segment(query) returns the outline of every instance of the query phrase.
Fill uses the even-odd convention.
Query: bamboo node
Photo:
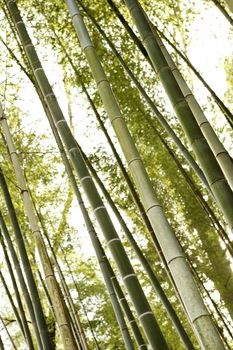
[[[122,280],[124,281],[129,278],[133,277],[137,278],[136,274],[134,273],[130,273],[132,274],[129,274],[123,277]]]
[[[118,238],[114,238],[112,239],[107,242],[107,246],[108,246],[114,241],[120,241],[120,239]]]
[[[153,317],[153,315],[152,311],[148,311],[143,313],[139,315],[138,316],[139,320],[140,320],[144,317],[148,315],[152,315]]]

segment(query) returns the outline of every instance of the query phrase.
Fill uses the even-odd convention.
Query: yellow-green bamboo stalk
[[[142,161],[139,155],[134,142],[128,130],[107,78],[94,47],[90,39],[88,32],[81,15],[74,0],[65,0],[70,13],[72,21],[89,64],[103,103],[119,141],[137,188],[141,196],[142,201],[153,228],[157,235],[157,237],[183,302],[190,321],[196,333],[199,342],[203,349],[214,350],[223,350],[224,348],[220,337],[204,304],[187,263],[174,234],[166,218],[163,210],[156,197],[151,183]]]
[[[122,277],[127,289],[136,309],[140,321],[150,342],[153,349],[163,350],[167,350],[168,347],[163,335],[156,321],[149,304],[127,255],[111,220],[86,166],[76,142],[66,121],[43,69],[34,47],[28,34],[15,1],[9,0],[5,0],[6,3],[15,25],[26,54],[31,65],[34,74],[39,84],[44,97],[51,113],[52,117],[69,153],[72,163],[85,191],[98,222],[106,238],[108,245],[120,271]]]
[[[184,96],[200,128],[210,147],[222,170],[232,190],[233,190],[233,163],[232,159],[218,138],[215,132],[211,126],[199,104],[195,98],[187,84],[182,75],[176,66],[173,60],[162,41],[154,27],[152,25],[152,29],[156,39],[157,43],[161,50]]]
[[[68,312],[61,293],[60,288],[56,280],[52,266],[48,255],[46,249],[46,247],[42,238],[40,230],[31,200],[29,194],[24,176],[13,141],[8,125],[6,118],[2,116],[1,123],[2,128],[7,144],[8,148],[15,172],[18,183],[20,189],[22,194],[22,198],[25,206],[26,213],[28,217],[30,227],[34,237],[36,246],[39,254],[43,269],[48,290],[53,304],[57,322],[60,332],[63,344],[66,350],[75,350],[77,349],[75,341],[70,324],[68,316]]]

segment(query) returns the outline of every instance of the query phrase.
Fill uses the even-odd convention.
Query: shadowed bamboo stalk
[[[40,335],[39,327],[37,323],[35,314],[36,308],[37,307],[34,307],[26,284],[24,278],[19,261],[17,256],[6,225],[3,217],[1,211],[0,212],[0,223],[2,230],[3,235],[4,237],[11,255],[18,278],[23,294],[27,307],[30,317],[34,331],[36,336],[37,344],[40,350],[43,350],[43,347]],[[22,264],[26,273],[29,269],[28,265],[28,261],[24,261],[24,259],[22,259]],[[1,178],[1,170],[0,172],[0,180]],[[37,302],[35,299],[32,301]],[[17,238],[20,239],[20,237]]]
[[[230,255],[233,259],[233,245],[228,235],[211,208],[208,203],[204,198],[201,192],[189,175],[169,145],[156,129],[151,120],[151,119],[146,116],[147,121],[148,123],[162,143],[171,157],[173,159],[184,178],[187,183],[201,206],[205,211],[213,227],[218,233],[222,241],[226,246]],[[138,107],[141,113],[144,114],[144,112]]]
[[[88,231],[93,240],[94,244],[94,248],[102,264],[106,265],[102,273],[105,273],[105,278],[110,279],[109,284],[113,279],[113,283],[118,299],[121,304],[137,343],[140,349],[147,349],[147,348],[141,334],[134,317],[129,306],[122,290],[118,282],[104,251],[98,238],[95,230],[84,204],[71,168],[68,159],[66,158],[64,148],[63,151],[63,156],[66,167],[67,174],[69,174],[69,179],[72,180],[72,186],[82,213]],[[46,232],[41,216],[41,215],[37,210],[37,214],[40,220],[42,228],[44,227],[43,231],[47,240],[61,275],[63,275],[58,263],[57,259],[52,246],[50,242],[49,237]],[[63,146],[60,139],[59,144],[59,149],[63,149]],[[73,277],[72,271],[69,269],[71,275],[77,289],[76,283]],[[65,259],[65,253],[61,246],[60,247],[63,256]],[[109,293],[111,298],[112,287],[110,288]],[[98,255],[101,251],[101,256]],[[66,264],[68,265],[67,259]],[[108,271],[108,274],[105,272]],[[77,288],[78,295],[79,293]]]
[[[77,188],[76,181],[73,174],[72,175],[72,170],[68,160],[63,146],[59,135],[57,131],[51,115],[46,103],[45,102],[41,93],[40,88],[36,83],[33,78],[21,64],[15,56],[13,52],[10,50],[9,52],[13,58],[22,69],[34,86],[37,92],[42,104],[49,121],[50,125],[63,160],[69,180],[70,180],[73,188],[76,195],[77,197]],[[132,328],[136,340],[139,340],[139,345],[142,347],[144,343],[139,330],[136,324],[130,323],[130,325]],[[76,335],[76,340],[80,350],[80,341],[77,337],[77,332]],[[45,291],[47,291],[46,286],[45,288],[44,283],[42,283],[43,286]],[[114,310],[117,306],[117,303],[115,303]],[[49,298],[47,294],[47,298],[49,301]],[[132,323],[132,318],[130,320]],[[143,348],[146,349],[146,346]],[[10,49],[7,47],[6,45],[7,49]],[[51,305],[51,301],[50,299],[50,303]]]
[[[223,102],[217,95],[204,79],[198,71],[192,64],[185,54],[181,52],[181,50],[177,48],[177,46],[172,43],[165,34],[161,31],[152,23],[151,23],[162,37],[164,38],[180,57],[185,61],[188,66],[194,73],[197,77],[203,84],[210,93],[215,101],[219,106],[222,111],[226,117],[231,127],[233,128],[233,116],[229,109],[225,105]],[[115,4],[112,0],[105,0],[109,5],[129,35],[143,55],[147,60],[153,68],[151,61],[147,52],[141,42],[118,9]],[[233,25],[233,19],[231,19],[232,23]]]
[[[23,327],[25,339],[28,345],[29,350],[34,350],[34,347],[29,327],[27,321],[20,295],[17,284],[14,274],[13,270],[8,254],[3,238],[2,233],[0,228],[0,239],[6,263],[11,279],[16,298]]]
[[[194,66],[190,60],[177,46],[177,44],[175,45],[160,29],[151,22],[150,22],[153,27],[159,34],[173,49],[182,59],[192,71],[201,82],[203,85],[208,91],[212,97],[213,99],[219,107],[222,112],[225,116],[232,129],[233,127],[233,115],[229,109],[224,103],[218,96],[216,93],[210,86],[206,81],[201,74]]]
[[[19,313],[15,304],[13,298],[5,280],[5,279],[1,270],[0,271],[0,279],[4,287],[5,291],[10,303],[15,316],[19,327],[23,337],[25,340],[25,334],[23,326],[21,319],[19,315]]]
[[[152,234],[153,241],[154,239],[153,230],[147,218],[143,207],[131,181],[118,154],[110,137],[92,100],[73,62],[59,38],[53,28],[53,33],[54,33],[64,53],[72,67],[76,75],[78,83],[81,83],[81,86],[88,100],[99,123],[101,128],[105,135],[119,166],[131,192],[133,198],[144,220],[148,230]],[[142,95],[146,97],[150,100],[151,104],[153,104],[149,97],[139,83],[136,78],[130,70],[125,62],[117,51],[115,47],[105,34],[94,18],[80,0],[77,1],[102,35],[109,45],[116,56],[131,78],[135,83]],[[196,187],[194,193],[195,195],[197,191],[199,192],[198,199],[207,212],[219,228],[220,236],[226,244],[232,255],[232,250],[231,243],[228,236],[219,223],[209,205],[205,202],[197,188],[193,182],[192,188]],[[200,171],[199,176],[202,180],[206,187],[210,190],[206,182],[204,175],[191,156],[192,160],[198,168],[194,170],[198,176],[198,171]],[[169,150],[168,151],[174,159],[175,154]],[[156,130],[156,133],[159,137],[163,143],[163,139]],[[182,173],[187,181],[187,174]],[[159,249],[157,242],[154,241],[157,249]],[[168,132],[171,133],[171,129],[169,126]],[[167,145],[168,144],[164,143],[165,147],[168,149]],[[179,162],[177,158],[176,159],[177,166]]]
[[[80,292],[77,284],[74,277],[73,272],[70,267],[70,266],[66,257],[66,255],[61,245],[59,245],[60,251],[61,249],[62,255],[63,257],[70,276],[72,280],[72,282],[74,286],[78,296],[78,299],[84,312],[90,331],[91,329],[92,336],[94,340],[95,345],[97,350],[101,350],[100,346],[97,339],[96,335],[90,320],[88,316],[86,308],[80,296]]]
[[[201,131],[187,102],[184,98],[183,94],[164,56],[155,38],[145,15],[137,0],[124,0],[127,6],[142,38],[146,49],[153,63],[154,69],[158,74],[171,102],[183,128],[197,158],[212,190],[218,205],[222,211],[231,229],[233,225],[233,194],[208,144]]]
[[[124,282],[129,292],[131,298],[137,311],[138,316],[152,347],[165,350],[168,349],[166,342],[156,321],[150,307],[135,273],[111,220],[91,177],[90,176],[84,161],[76,144],[76,142],[65,120],[52,89],[48,81],[27,31],[15,2],[11,0],[7,0],[6,3],[10,12],[24,48],[31,65],[36,78],[39,84],[49,108],[52,116],[71,158],[74,167],[86,193],[96,217],[103,232],[106,240],[119,269]]]
[[[152,27],[153,32],[156,39],[157,44],[160,48],[162,53],[165,58],[167,63],[171,70],[188,104],[204,136],[207,141],[225,176],[232,190],[233,188],[233,163],[232,159],[218,138],[215,132],[211,126],[200,106],[192,93],[183,77],[179,70],[177,68],[172,58],[163,43],[156,30]]]
[[[14,207],[11,198],[2,170],[0,168],[0,182],[2,190],[5,200],[9,215],[11,220],[15,235],[18,248],[22,263],[24,267],[25,274],[27,279],[31,297],[32,298],[33,306],[41,338],[45,349],[52,349],[49,337],[49,334],[46,323],[45,318],[41,304],[37,288],[32,271],[28,257],[21,231],[18,222]]]
[[[167,312],[173,323],[173,324],[185,345],[186,349],[194,349],[192,344],[178,317],[176,313],[165,294],[153,270],[139,247],[132,234],[128,228],[123,218],[112,199],[106,188],[92,165],[84,153],[82,153],[86,163],[92,175],[102,192],[107,202],[112,210],[128,240],[133,248],[139,260],[150,280],[153,287],[157,293],[161,300]]]
[[[32,198],[33,205],[38,219],[42,228],[42,231],[48,243],[50,250],[52,254],[53,263],[54,263],[57,269],[63,289],[63,294],[66,296],[68,304],[70,308],[74,318],[73,322],[74,322],[79,334],[80,334],[81,342],[84,350],[88,350],[88,345],[86,337],[76,306],[75,306],[68,287],[59,264],[55,253],[51,243],[50,240],[48,233],[45,227],[44,223],[41,219],[41,216],[36,209],[34,200]]]
[[[224,349],[224,347],[218,333],[204,304],[187,263],[173,232],[164,214],[164,212],[155,195],[153,188],[140,157],[123,118],[116,100],[112,92],[111,88],[93,45],[91,41],[81,15],[74,0],[66,0],[67,5],[75,28],[91,69],[93,75],[98,87],[99,92],[105,108],[110,119],[120,144],[129,166],[137,188],[141,196],[142,202],[156,234],[180,294],[192,325],[196,333],[198,341],[202,347],[209,350],[218,349]]]
[[[14,350],[17,350],[17,348],[13,339],[9,331],[8,330],[8,329],[1,315],[0,318],[0,319],[4,328],[11,343]]]
[[[55,277],[51,263],[48,255],[41,235],[40,230],[31,200],[29,194],[24,176],[13,141],[5,116],[2,116],[1,124],[15,172],[19,187],[21,191],[26,213],[28,217],[30,227],[34,237],[35,242],[39,255],[43,269],[47,286],[52,302],[54,305],[54,309],[63,344],[65,349],[69,350],[76,349],[76,346],[71,328],[69,322],[68,312],[67,312],[65,303],[64,303],[60,289]]]

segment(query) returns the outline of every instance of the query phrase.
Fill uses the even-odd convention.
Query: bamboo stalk
[[[107,212],[91,178],[78,148],[75,140],[66,122],[42,67],[38,57],[29,37],[15,2],[11,0],[7,0],[6,2],[23,45],[28,58],[32,67],[33,71],[43,93],[45,99],[49,107],[51,114],[68,151],[74,167],[86,193],[101,228],[103,232],[120,271],[122,277],[137,311],[139,318],[152,345],[162,349],[167,349],[167,345],[165,340],[156,321],[146,298],[141,287],[127,255]]]
[[[107,36],[103,30],[98,24],[97,22],[80,0],[77,1],[96,27],[97,29],[106,41],[113,52],[115,56],[116,56],[128,75],[134,83],[138,89],[141,95],[145,100],[155,116],[159,122],[169,135],[177,146],[180,151],[182,155],[186,160],[199,178],[205,187],[211,192],[210,188],[206,179],[202,171],[197,164],[190,153],[188,151],[177,136],[174,131],[169,125],[166,120],[163,116],[159,111],[151,99],[137,79],[111,41]],[[53,28],[53,32],[61,47],[66,57],[74,71],[77,78],[77,82],[80,83],[83,90],[103,130],[100,120],[98,116],[98,112],[95,107],[91,99],[87,89],[81,78],[79,73],[68,53],[65,47]],[[128,182],[129,189],[131,187]]]
[[[191,272],[173,232],[155,195],[150,181],[140,157],[122,116],[115,98],[90,38],[88,32],[81,15],[74,1],[65,0],[67,5],[75,28],[81,42],[81,46],[85,54],[98,87],[99,92],[105,108],[110,119],[129,166],[137,188],[139,192],[147,214],[156,233],[161,247],[163,251],[185,307],[192,325],[198,337],[198,341],[203,348],[210,349],[224,349],[223,345],[218,333],[204,304],[197,287],[193,279]]]
[[[230,227],[233,227],[233,194],[214,156],[201,131],[187,102],[184,98],[183,94],[171,70],[166,61],[160,48],[157,43],[146,17],[137,0],[126,0],[125,2],[143,39],[143,42],[153,63],[155,71],[157,71],[163,85],[173,106],[183,128],[192,146],[194,152],[209,183],[218,205],[222,211]]]
[[[23,68],[18,60],[16,60],[18,64],[19,64],[34,86],[37,92],[42,104],[46,114],[48,117],[49,122],[53,133],[60,152],[64,163],[69,180],[70,180],[75,192],[77,196],[76,189],[77,188],[76,181],[72,173],[72,170],[69,164],[69,162],[66,156],[65,151],[61,142],[60,137],[57,131],[51,115],[46,103],[45,102],[42,95],[39,87],[36,83],[31,75],[24,69]],[[77,332],[76,334],[76,340],[78,347],[82,350],[80,347],[80,341],[77,337]],[[13,58],[15,59],[14,53],[10,52]],[[142,343],[139,344],[142,346]],[[138,331],[140,333],[139,328]],[[113,306],[116,307],[118,306]]]
[[[206,81],[201,74],[194,66],[188,57],[172,42],[171,41],[163,32],[159,30],[157,26],[156,26],[151,22],[150,22],[153,27],[159,34],[173,49],[182,59],[192,71],[201,82],[203,85],[208,91],[222,112],[225,116],[228,122],[232,129],[233,129],[233,115],[229,109],[218,96],[215,92]]]
[[[182,75],[176,66],[172,58],[163,43],[156,30],[152,27],[153,32],[156,39],[157,44],[160,48],[162,53],[176,80],[181,90],[184,97],[188,104],[198,125],[209,145],[229,184],[233,191],[233,163],[232,159],[218,138],[215,132],[211,126],[200,106],[188,86]]]
[[[6,263],[11,279],[15,294],[20,314],[23,326],[25,339],[28,345],[29,350],[34,350],[34,347],[30,331],[24,310],[17,284],[8,254],[3,238],[0,228],[0,239]]]
[[[7,243],[8,248],[10,252],[18,278],[23,294],[27,307],[30,317],[34,331],[36,336],[37,344],[40,350],[43,350],[43,347],[40,335],[40,333],[36,318],[34,309],[32,301],[26,284],[24,278],[20,264],[17,256],[6,225],[2,214],[0,210],[0,224],[2,229],[3,235]],[[23,259],[22,262],[25,272],[29,269],[27,265]],[[1,171],[0,173],[0,180],[1,178]]]
[[[5,279],[1,270],[0,271],[0,279],[4,287],[5,291],[10,303],[17,321],[19,327],[23,337],[25,340],[25,334],[23,326],[21,319],[19,315],[19,313],[13,299],[9,289],[6,283]]]
[[[102,246],[101,247],[102,253],[106,263],[108,265],[108,269],[113,283],[114,289],[121,304],[121,306],[125,314],[134,336],[139,349],[147,349],[147,347],[142,336],[140,331],[137,325],[137,323],[133,314],[125,297],[120,285],[112,268],[107,258]],[[73,276],[73,274],[65,255],[65,253],[62,247],[60,246],[61,251],[65,261],[68,268],[69,274],[71,276],[77,292],[79,295],[79,290],[77,286],[77,284]],[[81,303],[81,298],[80,301]]]
[[[55,313],[63,344],[65,349],[69,350],[73,349],[74,350],[76,349],[76,345],[72,331],[69,322],[68,312],[64,303],[60,289],[55,277],[52,266],[43,241],[40,230],[31,200],[29,194],[24,176],[13,141],[5,116],[2,116],[1,123],[3,131],[7,144],[15,172],[19,187],[21,191],[23,201],[28,218],[30,227],[32,232],[39,255],[45,276],[45,280],[47,285],[54,308]]]

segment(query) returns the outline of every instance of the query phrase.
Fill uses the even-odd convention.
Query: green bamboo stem
[[[171,41],[163,32],[159,30],[157,26],[156,26],[151,22],[150,22],[153,27],[159,34],[172,48],[182,59],[192,71],[201,82],[203,85],[208,91],[212,97],[213,99],[219,107],[222,112],[225,116],[232,129],[233,127],[233,115],[229,109],[218,96],[202,76],[200,72],[196,69],[188,57],[173,43]]]
[[[117,50],[115,46],[105,33],[98,23],[87,8],[83,5],[82,1],[78,0],[76,1],[82,8],[87,15],[91,20],[104,39],[108,44],[114,54],[117,58],[124,69],[139,91],[142,97],[143,97],[155,116],[162,126],[173,140],[177,146],[180,151],[182,155],[187,161],[196,174],[207,189],[211,191],[209,187],[208,183],[202,171],[197,164],[191,155],[177,136],[174,131],[169,125],[163,116],[159,111],[143,87],[139,82],[120,54]],[[81,83],[83,89],[91,105],[92,105],[89,95],[85,86]],[[70,64],[71,63],[76,75],[78,76],[78,72],[74,65],[69,59]],[[92,106],[94,112],[96,116],[96,112]],[[97,117],[98,121],[100,119]],[[68,56],[68,54],[65,55]]]
[[[45,279],[54,307],[56,318],[61,335],[64,347],[66,350],[76,349],[76,346],[71,328],[69,324],[69,320],[67,310],[60,291],[60,288],[56,280],[51,263],[48,256],[45,245],[42,238],[40,230],[31,200],[29,194],[24,176],[13,141],[6,118],[3,116],[1,120],[1,124],[15,172],[19,187],[21,191],[23,201],[28,218],[30,227],[32,232],[39,255],[43,269],[45,277]]]
[[[188,86],[182,75],[176,66],[172,58],[163,43],[156,30],[152,27],[154,35],[156,39],[157,44],[160,48],[163,55],[175,78],[189,107],[192,112],[195,119],[199,126],[199,127],[208,143],[229,184],[232,190],[233,188],[233,163],[232,159],[218,138],[215,132],[211,126],[200,106]]]
[[[26,70],[25,67],[23,70],[35,87],[36,90],[39,96],[46,113],[48,117],[49,122],[55,138],[62,157],[64,164],[66,168],[67,174],[73,187],[77,197],[77,188],[76,181],[72,173],[72,170],[69,164],[69,162],[67,158],[59,135],[57,131],[50,112],[45,101],[44,100],[39,86],[33,78]],[[126,326],[124,321],[122,317],[121,311],[119,308],[118,303],[116,297],[113,292],[111,288],[109,292],[110,293],[111,301],[113,305],[114,311],[118,313],[118,322],[120,322],[120,328],[124,335],[123,338],[126,339],[126,343],[128,344],[129,348],[133,348],[131,346],[131,340],[129,340],[129,334]],[[138,338],[140,338],[140,332],[138,328],[137,329],[139,335],[137,334]],[[12,57],[15,59],[14,54],[11,52]],[[20,62],[16,62],[20,65],[21,66]],[[136,325],[135,327],[131,326],[136,329]],[[140,344],[142,347],[142,342]]]
[[[43,350],[43,347],[40,335],[39,328],[37,323],[34,309],[32,301],[26,284],[24,278],[19,261],[17,256],[6,225],[3,217],[1,211],[0,212],[0,223],[4,237],[11,255],[18,278],[23,294],[26,304],[30,317],[34,331],[36,336],[37,344],[40,350]],[[22,260],[23,266],[26,273],[29,268],[28,269],[28,265],[24,263],[24,260]],[[0,174],[1,176],[1,171]]]
[[[226,117],[231,127],[233,128],[233,116],[229,109],[225,105],[213,90],[204,79],[198,71],[192,64],[188,58],[169,40],[163,32],[158,29],[155,25],[151,23],[162,37],[164,38],[180,57],[185,61],[188,66],[194,73],[203,84],[210,93],[215,101],[218,105]],[[148,54],[141,42],[120,12],[112,0],[106,0],[109,5],[117,17],[128,33],[135,44],[152,67],[152,64]],[[233,19],[228,15],[231,20],[233,25]]]
[[[42,104],[49,121],[51,128],[61,155],[69,179],[76,195],[77,198],[77,193],[78,191],[76,181],[72,172],[72,170],[68,160],[63,146],[59,135],[57,131],[50,112],[43,98],[40,88],[36,83],[29,73],[24,69],[23,70],[30,80],[34,86],[37,92]],[[132,324],[132,327],[135,338],[140,340],[139,344],[141,347],[144,342],[142,338],[139,330],[137,326]],[[77,339],[77,335],[76,338],[77,343],[81,340]],[[118,307],[116,302],[114,307]],[[17,63],[21,66],[20,62]],[[15,59],[13,55],[12,57]]]
[[[118,282],[104,251],[98,238],[95,230],[88,213],[86,209],[73,174],[68,159],[64,157],[65,153],[63,148],[63,157],[65,159],[64,163],[66,166],[66,170],[72,183],[75,194],[79,205],[83,215],[86,226],[90,236],[94,243],[94,248],[96,252],[97,257],[100,263],[100,267],[104,264],[104,268],[101,268],[103,274],[104,279],[108,281],[107,285],[109,294],[112,299],[112,304],[116,314],[118,314],[118,318],[120,317],[119,323],[122,333],[124,334],[126,329],[127,329],[122,319],[121,312],[119,309],[118,303],[115,299],[116,297],[111,286],[111,279],[114,279],[114,288],[116,288],[116,292],[118,299],[121,303],[135,338],[140,349],[147,349],[144,341],[142,337],[139,329],[121,288]],[[44,231],[45,235],[47,239],[51,250],[53,250],[47,234],[45,229]],[[125,343],[131,345],[127,339],[128,337],[128,331],[124,337],[126,339]],[[62,144],[60,140],[59,149],[62,149]],[[64,251],[60,245],[63,253],[63,257],[65,257]],[[42,228],[44,226],[43,221],[41,221]],[[73,272],[70,270],[71,276]],[[38,214],[41,219],[41,216],[38,212]],[[102,255],[100,257],[100,251]],[[59,265],[57,261],[58,267]],[[108,273],[105,272],[108,271]],[[76,286],[75,280],[74,280]]]
[[[0,319],[6,332],[9,339],[11,343],[14,350],[17,350],[15,343],[9,331],[8,330],[8,329],[2,317],[0,315]]]
[[[132,312],[126,299],[119,283],[113,270],[112,269],[104,251],[102,249],[102,253],[105,258],[105,261],[108,266],[108,269],[113,283],[114,289],[119,300],[121,304],[121,306],[125,314],[134,336],[138,345],[139,349],[143,349],[145,350],[148,348],[147,347],[142,336]],[[77,292],[79,295],[79,290],[78,288],[71,269],[68,262],[64,251],[62,247],[60,245],[60,248],[69,272],[70,277],[71,276]],[[80,301],[81,303],[81,298]]]
[[[25,274],[27,279],[31,297],[32,298],[33,306],[42,342],[45,349],[51,349],[51,345],[43,311],[35,281],[27,254],[23,239],[14,208],[8,188],[2,171],[0,168],[0,183],[5,200],[14,231],[15,236],[16,238],[16,242],[18,247],[21,260],[24,267]]]
[[[10,303],[15,316],[19,327],[23,337],[25,340],[25,334],[23,325],[21,319],[19,315],[19,313],[13,299],[10,291],[6,283],[5,279],[1,270],[0,271],[0,279],[4,287],[5,291]]]
[[[189,175],[179,160],[176,155],[165,140],[160,134],[154,126],[151,120],[151,119],[146,116],[147,121],[149,125],[154,131],[157,136],[166,149],[169,154],[176,164],[181,173],[201,206],[205,211],[212,224],[214,229],[217,229],[218,234],[222,241],[226,246],[228,250],[230,255],[233,257],[233,246],[231,241],[229,237],[221,224],[212,209],[209,205],[204,199],[201,192]],[[144,114],[144,112],[140,110],[140,107],[138,107],[141,113]]]
[[[194,348],[190,340],[179,319],[176,313],[165,294],[153,270],[139,247],[132,234],[128,228],[124,220],[116,206],[100,178],[88,159],[84,153],[83,155],[86,163],[92,175],[102,192],[107,202],[112,210],[118,221],[127,238],[134,250],[137,256],[150,280],[153,287],[157,293],[161,300],[179,335],[185,345],[186,349],[194,349]]]
[[[23,327],[25,339],[28,345],[29,350],[34,350],[34,347],[29,327],[27,321],[20,295],[17,284],[14,274],[13,270],[8,254],[3,238],[0,228],[0,239],[6,263],[11,279],[16,298]]]
[[[78,297],[78,299],[84,312],[88,325],[91,331],[94,342],[97,350],[101,350],[101,349],[94,331],[93,327],[89,318],[87,312],[86,308],[80,296],[80,292],[73,274],[73,272],[70,267],[70,266],[66,257],[66,255],[61,245],[59,245],[60,251],[61,249],[62,255],[63,257],[70,276],[72,280],[72,282],[76,290]]]
[[[148,302],[141,287],[127,255],[107,212],[92,180],[78,148],[75,140],[66,122],[50,85],[45,74],[35,50],[29,37],[15,2],[11,0],[7,0],[6,2],[26,53],[36,78],[39,84],[49,108],[55,123],[63,140],[71,158],[74,167],[86,193],[96,217],[108,243],[108,245],[114,257],[120,271],[122,277],[137,311],[138,316],[150,342],[152,347],[160,349],[167,349],[167,345],[165,340],[155,319]]]
[[[74,322],[77,328],[80,335],[80,339],[84,350],[88,350],[88,345],[86,337],[80,318],[76,307],[75,306],[68,287],[64,276],[63,275],[62,271],[51,243],[50,240],[48,233],[46,229],[43,221],[41,218],[41,216],[35,207],[35,203],[33,199],[33,204],[39,221],[43,231],[43,233],[46,239],[52,255],[53,261],[54,262],[58,272],[63,290],[63,294],[66,296],[69,306],[74,317]]]
[[[197,197],[199,201],[213,221],[218,227],[221,238],[223,239],[232,255],[232,250],[231,243],[226,233],[219,223],[215,215],[209,206],[204,200],[200,192],[197,188],[193,182],[191,187],[195,195],[198,191],[198,195]],[[87,15],[92,21],[103,37],[108,43],[116,57],[118,57],[120,62],[126,71],[130,71],[127,67],[127,65],[115,48],[115,47],[105,34],[94,18],[80,0],[76,0],[80,5]],[[233,118],[231,113],[214,92],[195,69],[191,64],[191,67],[197,75],[204,85],[211,93],[216,100],[220,107],[229,117]],[[134,40],[141,50],[141,47],[136,39],[138,39],[134,33],[125,21],[123,17],[115,6],[115,4],[110,0],[106,1],[109,3],[119,19],[133,38],[137,38]],[[101,118],[98,114],[98,112],[93,109],[104,133],[106,134],[104,125],[101,122]],[[136,78],[129,73],[129,75],[133,81],[137,84]],[[174,153],[169,150],[165,142],[165,146],[173,158]],[[182,172],[187,182],[191,183],[187,178],[187,172],[185,175],[183,171]],[[185,56],[178,50],[177,51],[185,61]],[[156,130],[156,133],[163,143],[163,140]],[[112,149],[111,139],[107,138],[109,143]],[[175,49],[177,48],[169,41],[169,44]],[[176,157],[176,163],[180,169],[179,163]],[[72,65],[76,73],[77,70],[74,65]],[[190,67],[190,62],[186,59],[187,63]],[[66,57],[68,55],[65,50]],[[90,102],[90,97],[87,96]],[[165,37],[166,41],[170,39],[168,39]],[[161,31],[158,32],[162,35]],[[72,64],[71,60],[68,61]],[[168,131],[170,135],[170,130],[168,130]],[[140,92],[140,88],[138,87],[138,88]],[[124,171],[122,170],[122,171],[124,175]],[[116,158],[118,162],[119,163],[118,159]]]
[[[67,5],[75,28],[81,42],[81,46],[86,56],[96,83],[105,108],[110,119],[130,169],[137,188],[141,196],[142,202],[156,234],[180,294],[192,325],[198,337],[198,341],[203,348],[210,349],[224,349],[223,345],[218,333],[204,304],[187,263],[174,234],[164,214],[164,212],[155,195],[153,188],[134,143],[128,130],[110,86],[90,38],[80,13],[74,1],[70,1],[66,0]]]
[[[212,1],[215,5],[220,11],[230,24],[233,25],[233,19],[228,13],[226,10],[218,0],[212,0]]]
[[[65,151],[61,140],[55,125],[52,118],[51,114],[46,105],[43,99],[41,101],[45,110],[47,116],[54,136],[59,150],[65,167],[66,172],[79,204],[81,208],[82,214],[86,217],[85,221],[87,225],[91,222],[90,218],[88,219],[89,215],[88,215],[81,198],[74,175]],[[120,318],[120,329],[124,333],[123,340],[124,338],[128,339],[129,336],[127,328],[124,325],[124,321],[121,320],[122,318],[121,311],[118,311],[119,307],[117,302],[113,299],[117,298],[113,295],[111,295],[111,289],[109,290],[110,298],[114,300],[113,303],[111,299],[112,306],[113,304],[114,313],[118,312],[118,318]],[[130,323],[134,335],[136,339],[141,347],[144,343],[144,341],[137,326]],[[37,87],[37,92],[41,99],[40,89],[39,91]],[[89,230],[90,236],[94,231],[94,226],[93,230]],[[131,342],[127,340],[128,344]],[[108,279],[108,276],[104,277]]]
[[[229,202],[232,203],[232,192],[229,192],[229,187],[220,179],[224,177],[223,176],[218,166],[210,169],[209,165],[204,166],[203,164],[205,160],[203,156],[206,153],[202,150],[204,146],[206,149],[205,141],[203,145],[202,135],[199,131],[200,136],[196,135],[196,140],[198,140],[198,146],[194,147],[196,142],[191,141],[194,150],[195,148],[199,155],[199,161],[202,167],[210,185],[215,188],[215,195],[217,203],[222,209],[226,218],[231,228],[232,224],[232,204],[229,204]],[[124,18],[116,8],[116,7],[112,0],[107,0],[107,1],[119,19],[126,29],[129,34],[146,58],[148,59],[148,55],[145,54],[145,50],[146,49],[142,50],[142,45],[140,41],[134,33]],[[225,188],[224,195],[222,197],[222,191],[218,188],[219,184]],[[211,152],[212,156],[206,159],[212,160],[212,167],[214,163],[213,155],[212,152]],[[188,120],[190,122],[189,118],[184,118],[184,122]],[[193,125],[193,131],[198,126]],[[209,177],[208,179],[207,173],[209,173]],[[182,103],[180,103],[182,108],[183,109]],[[151,62],[151,60],[148,61]]]
[[[183,94],[171,70],[166,61],[160,48],[157,43],[146,17],[140,6],[136,0],[126,0],[125,2],[134,20],[140,34],[143,39],[143,43],[150,57],[153,62],[154,68],[157,72],[172,104],[177,115],[196,156],[206,177],[214,195],[217,203],[224,215],[231,229],[233,225],[233,194],[212,152],[201,131],[187,102],[184,98]]]
[[[23,239],[14,208],[8,188],[2,170],[0,170],[0,182],[5,200],[11,220],[14,231],[19,252],[24,268],[33,304],[34,311],[36,316],[37,323],[39,328],[41,338],[44,346],[46,350],[51,348],[50,343],[49,335],[46,324],[45,319],[38,292],[30,264],[27,254]]]
[[[130,179],[116,150],[108,134],[106,129],[96,108],[78,72],[66,50],[61,42],[59,38],[53,28],[53,31],[67,58],[75,72],[78,81],[81,85],[86,96],[95,114],[100,126],[104,133],[106,137],[116,159],[120,167],[133,196],[136,203],[140,211],[143,212],[145,211],[140,208],[141,204],[139,200],[139,206],[138,203],[138,197]],[[219,230],[220,236],[223,240],[227,247],[230,253],[232,254],[232,249],[229,243],[229,239],[213,212],[209,206],[204,200],[200,192],[192,181],[186,172],[183,168],[173,152],[156,130],[156,133],[170,154],[174,159],[178,167],[188,183],[201,205],[210,217],[211,222],[217,225]],[[184,340],[184,344],[186,341],[188,347],[190,347],[190,340],[187,341],[187,336],[181,325],[181,329],[185,335]],[[85,7],[78,0],[85,12],[89,15]],[[101,32],[98,25],[97,26],[98,30]],[[92,23],[96,24],[95,19]],[[178,330],[180,325],[178,322]],[[150,226],[149,230],[150,232],[151,228]],[[182,337],[182,331],[181,333],[181,339]],[[93,17],[89,16],[91,18]]]

